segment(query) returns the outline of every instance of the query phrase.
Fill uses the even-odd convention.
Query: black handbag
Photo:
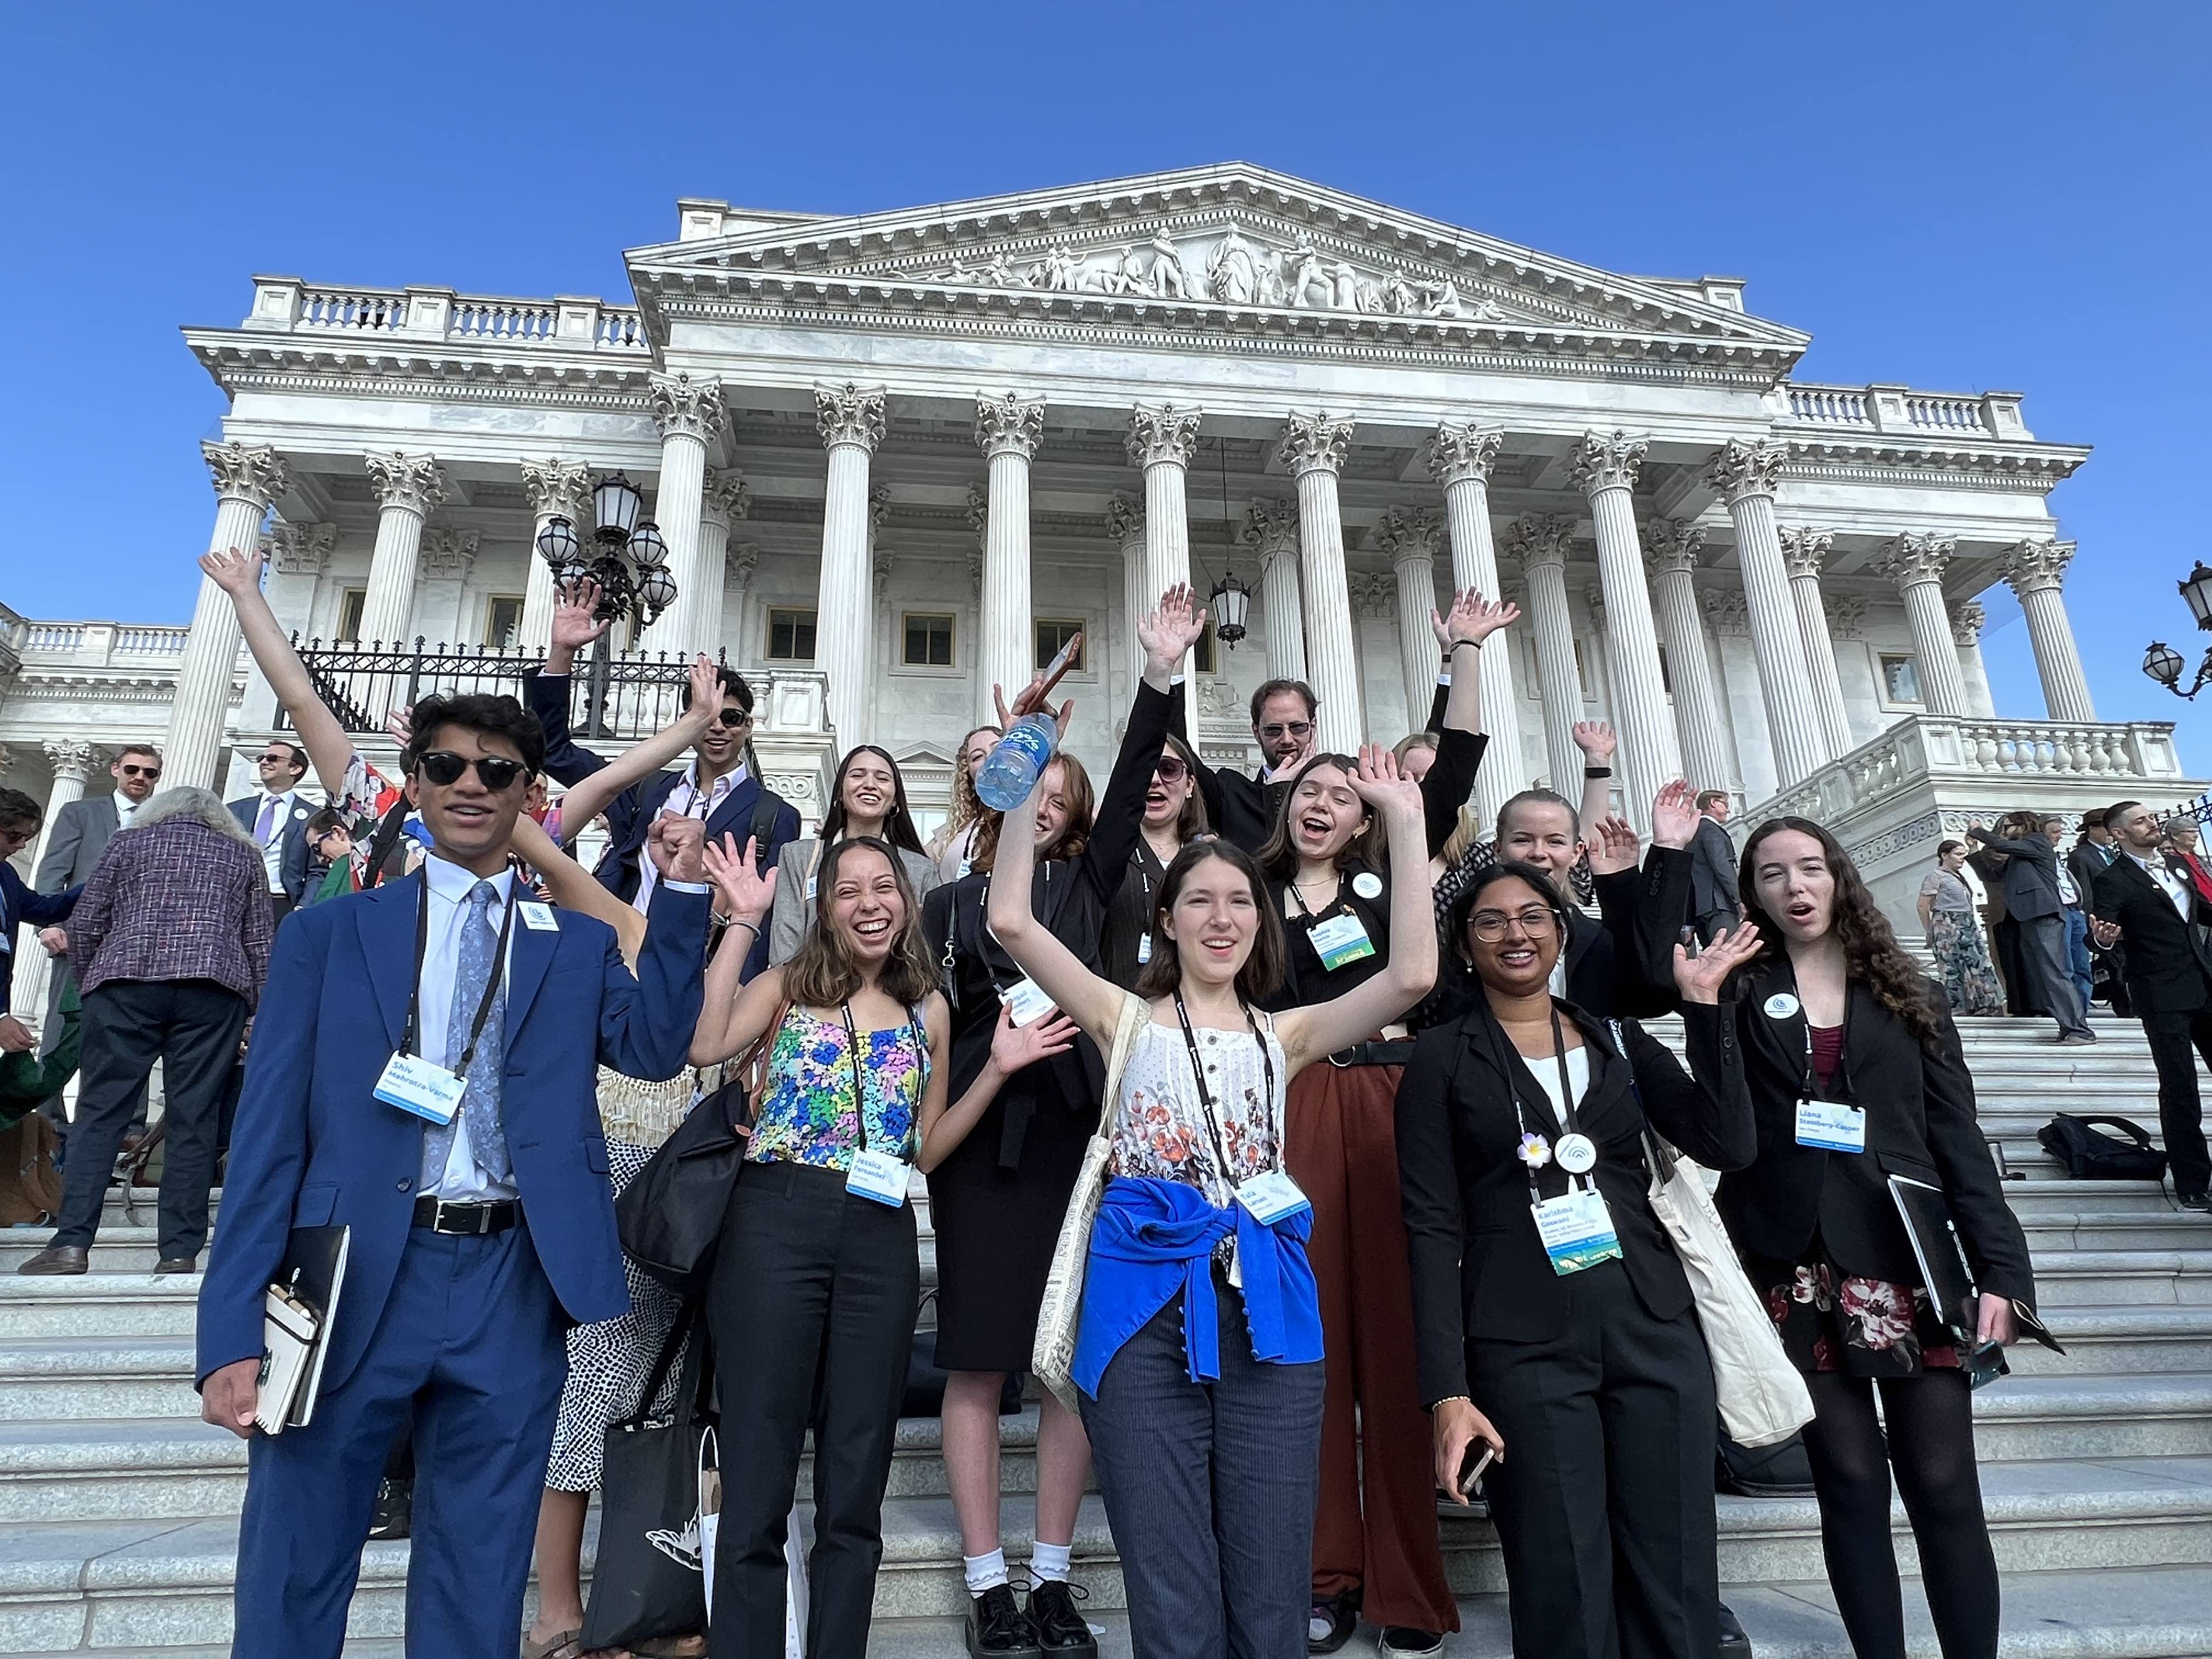
[[[1809,1457],[1800,1433],[1780,1442],[1755,1449],[1744,1447],[1722,1435],[1718,1441],[1716,1486],[1721,1493],[1754,1498],[1803,1496],[1814,1492],[1814,1482]]]
[[[699,1476],[702,1440],[714,1419],[705,1404],[712,1381],[707,1340],[689,1341],[697,1321],[698,1304],[686,1303],[656,1358],[634,1413],[605,1430],[600,1532],[581,1639],[583,1650],[619,1649],[652,1638],[696,1634],[707,1628],[708,1611],[700,1535]],[[672,1406],[662,1417],[648,1415],[679,1357],[684,1361]]]
[[[621,1248],[641,1271],[688,1298],[705,1292],[732,1189],[741,1170],[750,1135],[746,1091],[742,1083],[732,1080],[699,1103],[614,1201]]]
[[[2161,1181],[2166,1172],[2167,1155],[2154,1145],[2148,1133],[2133,1121],[2116,1115],[2077,1115],[2061,1113],[2037,1133],[2039,1143],[2075,1179]],[[2118,1130],[2129,1139],[2124,1140],[2103,1132],[2100,1125]]]

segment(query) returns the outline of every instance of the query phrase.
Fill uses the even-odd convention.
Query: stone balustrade
[[[325,335],[352,333],[523,347],[647,354],[650,349],[641,316],[635,309],[606,305],[595,298],[564,296],[550,299],[460,295],[451,289],[416,287],[398,289],[315,286],[291,277],[257,277],[254,307],[243,325],[258,331]]]
[[[58,621],[16,618],[6,626],[6,641],[25,666],[45,669],[151,666],[173,669],[185,649],[188,629],[182,626],[125,624],[103,621]]]
[[[1787,381],[1778,389],[1787,405],[1786,423],[1824,429],[1842,428],[1929,438],[1946,434],[2026,441],[2032,437],[2021,415],[2020,394],[2003,392],[1959,394],[1918,391],[1892,384],[1850,386]]]

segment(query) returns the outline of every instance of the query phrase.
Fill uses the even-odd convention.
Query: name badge
[[[459,1109],[466,1085],[465,1079],[418,1056],[394,1053],[373,1090],[374,1097],[441,1127],[450,1124]]]
[[[1772,1019],[1788,1019],[1800,1012],[1801,1003],[1794,994],[1787,992],[1778,992],[1766,999],[1763,1006],[1765,1012]]]
[[[872,1149],[856,1150],[847,1183],[847,1192],[894,1208],[903,1207],[908,1194],[910,1167],[905,1161],[888,1152]]]
[[[1376,950],[1358,916],[1349,913],[1332,917],[1312,927],[1310,937],[1325,969],[1332,971],[1347,963],[1374,956]]]
[[[1139,937],[1137,948],[1137,961],[1139,965],[1149,963],[1152,953],[1152,936],[1148,931]]]
[[[1593,1187],[1536,1203],[1531,1206],[1543,1246],[1556,1274],[1565,1276],[1622,1256],[1622,1251],[1602,1195]]]
[[[1866,1149],[1865,1110],[1841,1103],[1805,1099],[1796,1104],[1796,1139],[1800,1145],[1835,1152],[1863,1154]]]
[[[1286,1172],[1277,1171],[1259,1175],[1237,1185],[1237,1200],[1262,1224],[1271,1226],[1282,1218],[1310,1208],[1310,1201]]]
[[[559,924],[550,906],[540,902],[523,902],[518,904],[518,912],[526,926],[532,930],[558,933]]]
[[[818,878],[811,874],[806,879],[805,885],[805,899],[811,905],[817,898]]]
[[[1050,997],[1032,979],[1025,978],[1000,994],[1001,1001],[1011,1012],[1013,1023],[1017,1027],[1024,1026],[1050,1012],[1054,1005]]]
[[[963,879],[970,874],[973,867],[972,860],[964,857],[958,861],[957,879]]]

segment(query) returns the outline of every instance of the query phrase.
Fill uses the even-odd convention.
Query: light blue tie
[[[470,1065],[457,1122],[466,1119],[473,1161],[493,1180],[505,1183],[512,1177],[500,1109],[500,1079],[502,1069],[505,988],[503,982],[486,1019]],[[467,1045],[478,1008],[496,964],[498,935],[488,915],[497,892],[490,881],[479,880],[466,895],[447,1035],[447,1064],[457,1064]],[[424,1136],[425,1182],[442,1177],[450,1152],[453,1127],[432,1124]]]

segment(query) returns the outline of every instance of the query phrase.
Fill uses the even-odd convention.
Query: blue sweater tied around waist
[[[1148,1178],[1114,1177],[1104,1190],[1091,1244],[1073,1373],[1075,1384],[1094,1400],[1103,1372],[1117,1351],[1180,1292],[1182,1297],[1184,1341],[1190,1379],[1196,1383],[1219,1380],[1217,1294],[1209,1264],[1216,1245],[1234,1231],[1247,1323],[1255,1358],[1263,1363],[1298,1364],[1321,1360],[1323,1348],[1316,1284],[1305,1249],[1312,1223],[1310,1207],[1267,1225],[1239,1204],[1217,1208],[1195,1185]]]

